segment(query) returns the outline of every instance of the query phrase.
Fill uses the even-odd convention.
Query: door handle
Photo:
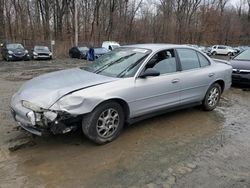
[[[178,83],[179,81],[179,79],[174,79],[173,78],[172,83]]]
[[[210,77],[212,77],[216,74],[212,73],[209,73],[208,76]]]

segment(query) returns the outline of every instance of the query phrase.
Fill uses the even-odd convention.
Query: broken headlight
[[[22,104],[25,108],[26,108],[31,110],[35,112],[42,112],[43,110],[43,109],[35,104],[31,103],[27,101],[24,101],[23,99]]]

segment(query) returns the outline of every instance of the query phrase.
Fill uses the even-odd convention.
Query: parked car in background
[[[249,49],[247,50],[246,50],[234,57],[230,62],[233,68],[232,79],[232,84],[234,85],[245,86],[250,87],[250,49]]]
[[[229,46],[221,45],[214,45],[213,47],[212,45],[211,54],[214,55],[223,55],[234,56],[237,52],[236,50]]]
[[[199,50],[208,55],[211,55],[211,47],[207,47],[200,45],[200,46],[192,44],[184,44],[184,45],[192,47]]]
[[[157,44],[140,44],[138,45],[124,46],[111,51],[83,67],[59,71],[42,75],[32,79],[25,83],[11,99],[11,111],[15,120],[26,130],[34,134],[41,135],[47,132],[51,132],[55,134],[66,133],[74,129],[80,124],[84,134],[91,140],[99,144],[103,144],[111,141],[118,137],[122,130],[125,122],[130,123],[159,114],[164,112],[197,105],[202,105],[203,109],[209,111],[215,109],[220,99],[221,94],[230,87],[231,81],[232,67],[229,65],[215,62],[207,56],[196,49],[181,45]]]
[[[31,54],[33,59],[37,60],[42,59],[52,59],[52,53],[48,47],[46,46],[34,46],[34,48],[32,50],[32,54]]]
[[[24,48],[24,46],[22,44],[18,43],[4,43],[1,50],[2,58],[7,61],[25,60],[30,60],[30,56],[28,50]]]
[[[108,50],[114,50],[116,48],[120,47],[120,44],[118,42],[112,41],[105,41],[102,43],[102,47],[107,49]]]
[[[204,46],[200,46],[202,45],[198,46],[198,49],[204,53],[205,53],[206,49],[206,47]]]
[[[237,54],[238,54],[246,50],[250,49],[250,47],[248,46],[240,46],[233,48],[235,49]]]
[[[89,50],[89,48],[87,47],[72,47],[69,51],[69,55],[71,58],[86,59],[86,55]]]
[[[103,48],[101,48],[95,47],[97,48],[92,48],[94,49],[95,59],[96,59],[105,54],[109,52],[110,50],[107,49],[102,47]]]
[[[212,48],[211,46],[206,46],[204,52],[206,54],[209,56],[211,56],[211,52]]]

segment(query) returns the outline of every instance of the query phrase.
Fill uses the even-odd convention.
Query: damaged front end
[[[57,111],[49,110],[38,107],[38,106],[27,101],[21,101],[21,105],[16,105],[11,107],[11,111],[14,118],[18,123],[18,124],[26,130],[32,133],[40,136],[42,135],[51,133],[56,134],[64,134],[71,131],[76,129],[81,118],[79,115],[72,115],[66,112],[62,111]]]

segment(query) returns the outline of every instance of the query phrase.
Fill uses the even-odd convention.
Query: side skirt
[[[157,111],[151,112],[147,114],[133,118],[128,119],[127,123],[129,124],[133,124],[140,121],[151,118],[157,116],[165,114],[171,112],[183,109],[190,108],[196,106],[198,106],[202,104],[202,102],[194,102],[196,103],[191,103],[187,104],[172,108],[169,108]]]

